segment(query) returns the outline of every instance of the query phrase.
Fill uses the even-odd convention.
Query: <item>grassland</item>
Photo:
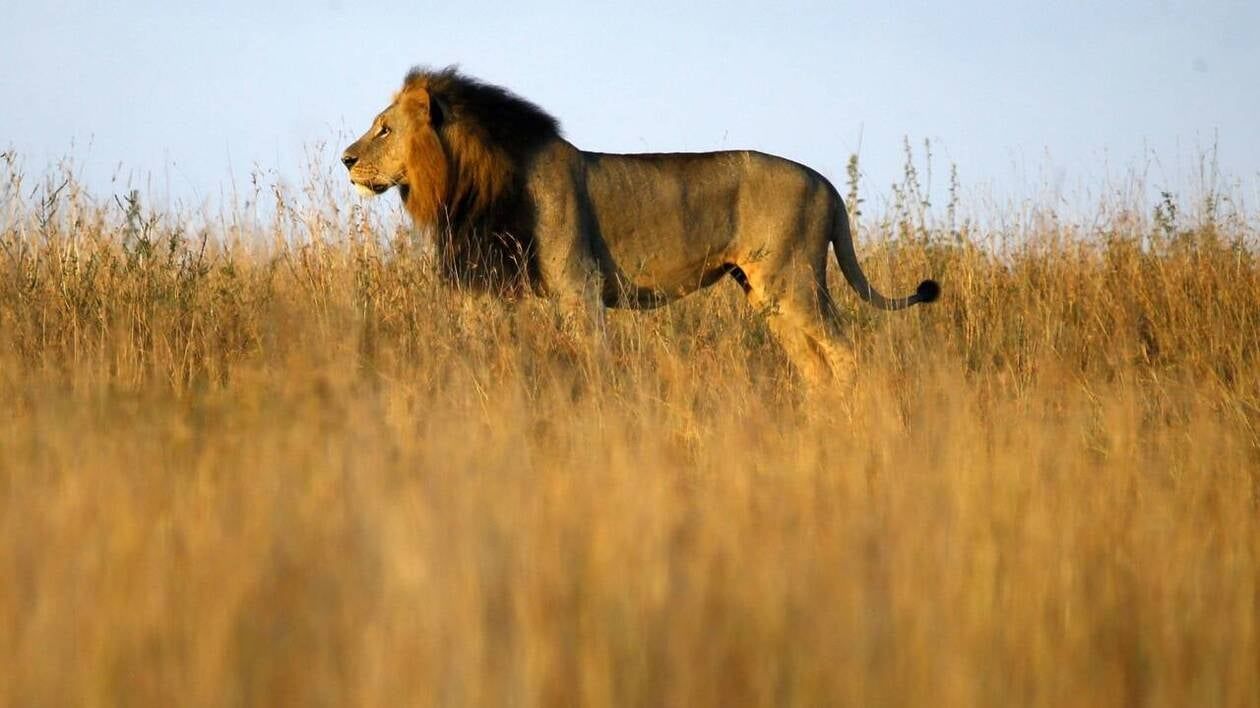
[[[1109,202],[1077,222],[1037,204],[987,227],[925,209],[911,172],[881,216],[861,216],[860,251],[874,282],[898,291],[933,273],[946,288],[940,304],[896,314],[872,313],[835,282],[863,370],[852,390],[806,392],[733,283],[654,313],[610,313],[606,349],[556,326],[560,315],[545,301],[501,303],[443,289],[395,215],[366,211],[327,182],[294,192],[255,190],[214,217],[151,211],[140,196],[91,195],[59,173],[32,182],[7,155],[0,230],[0,704],[16,706],[417,705],[1260,705],[1260,244],[1251,219],[1214,194],[1133,207]]]

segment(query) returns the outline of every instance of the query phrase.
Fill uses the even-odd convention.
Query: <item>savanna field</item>
[[[90,192],[65,169],[30,175],[6,152],[0,189],[0,704],[8,706],[637,705],[1247,706],[1260,704],[1260,241],[1255,218],[1228,190],[1150,199],[1107,191],[1084,216],[1068,216],[1052,198],[1010,209],[926,204],[914,167],[877,208],[855,198],[858,250],[874,284],[894,295],[933,275],[945,288],[939,304],[886,314],[864,306],[830,268],[862,370],[851,390],[809,390],[733,281],[652,313],[609,312],[605,343],[577,333],[545,299],[506,303],[449,289],[436,281],[424,240],[411,238],[394,197],[369,208],[326,172],[295,189],[247,184],[213,210],[168,209],[143,191]]]

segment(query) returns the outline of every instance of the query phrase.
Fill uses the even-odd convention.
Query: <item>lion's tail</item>
[[[838,210],[837,226],[832,230],[831,239],[839,266],[847,281],[862,299],[883,310],[899,310],[915,304],[935,302],[942,292],[939,283],[930,279],[922,281],[912,295],[891,299],[884,296],[869,283],[857,259],[846,209],[841,201]]]

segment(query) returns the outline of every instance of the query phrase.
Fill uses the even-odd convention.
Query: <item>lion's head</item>
[[[451,262],[449,270],[486,273],[523,272],[532,242],[532,216],[523,212],[522,185],[525,164],[543,144],[560,137],[556,119],[529,102],[505,90],[462,75],[454,68],[435,70],[417,68],[410,71],[391,104],[375,118],[366,133],[347,148],[342,159],[357,190],[366,195],[382,194],[397,185],[408,212],[419,226],[432,226]]]
[[[362,196],[380,195],[393,186],[408,187],[407,158],[415,138],[431,141],[436,138],[430,124],[433,118],[427,102],[420,102],[421,97],[407,97],[406,102],[397,100],[376,116],[367,132],[347,148],[341,159],[348,170],[351,182]]]

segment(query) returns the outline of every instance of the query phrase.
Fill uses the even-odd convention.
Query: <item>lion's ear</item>
[[[431,94],[429,104],[429,113],[431,125],[435,128],[440,128],[448,120],[450,115],[449,108],[445,100],[439,96]]]

